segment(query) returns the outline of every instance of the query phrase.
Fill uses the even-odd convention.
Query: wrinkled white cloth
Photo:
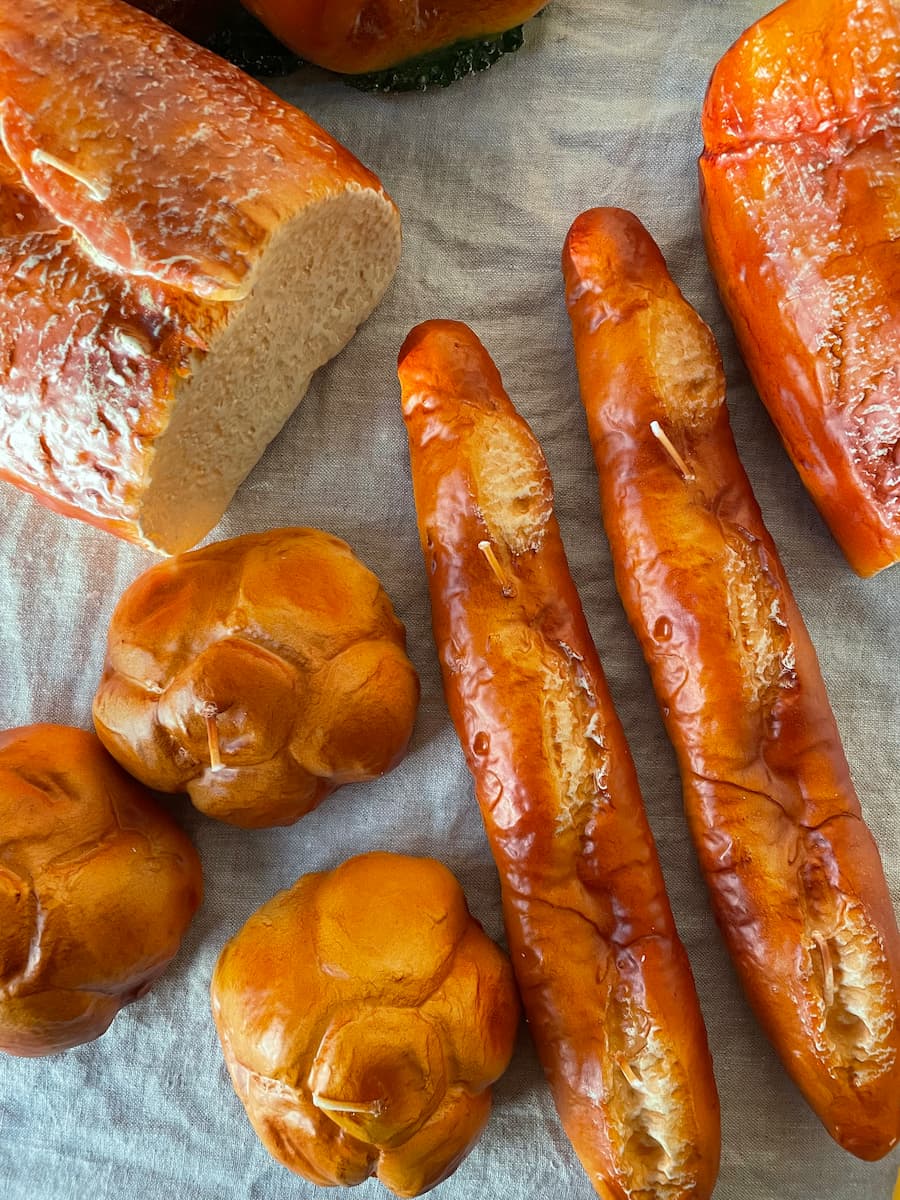
[[[680,286],[712,327],[724,353],[736,439],[816,644],[860,795],[900,908],[898,600],[900,568],[865,583],[851,573],[804,492],[749,382],[711,281],[699,233],[696,170],[700,105],[712,65],[742,30],[766,10],[766,0],[555,0],[528,32],[525,50],[447,91],[390,98],[360,95],[312,70],[278,82],[277,88],[347,144],[382,177],[404,214],[406,252],[385,303],[340,357],[317,375],[304,402],[241,489],[215,537],[289,524],[317,525],[344,537],[379,574],[408,630],[410,652],[422,676],[423,698],[412,750],[394,773],[376,784],[344,788],[293,828],[248,833],[203,818],[179,798],[168,802],[197,844],[206,873],[206,899],[178,957],[150,995],[123,1011],[101,1040],[44,1061],[0,1057],[0,1197],[4,1200],[299,1200],[320,1192],[273,1162],[257,1141],[228,1082],[208,1008],[208,983],[220,947],[262,902],[300,876],[374,847],[439,857],[459,876],[473,911],[493,937],[502,938],[497,882],[469,779],[444,703],[432,640],[395,373],[396,353],[413,323],[445,316],[470,322],[496,360],[511,395],[541,440],[554,475],[559,516],[577,583],[634,753],[682,938],[688,947],[708,1025],[723,1109],[723,1162],[716,1200],[889,1200],[900,1162],[897,1152],[879,1164],[861,1164],[833,1144],[793,1087],[749,1012],[712,919],[683,818],[678,777],[640,653],[618,602],[598,510],[596,480],[579,397],[559,268],[561,245],[571,220],[585,207],[613,203],[636,211],[658,241]],[[87,526],[49,514],[20,492],[0,484],[0,725],[55,721],[88,727],[109,616],[122,589],[155,559]],[[559,1125],[527,1034],[524,1030],[486,1132],[471,1156],[437,1194],[443,1200],[589,1200],[594,1194]],[[362,1200],[385,1194],[371,1181],[354,1193]]]

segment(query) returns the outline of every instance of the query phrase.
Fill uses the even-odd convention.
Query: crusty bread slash
[[[0,10],[0,472],[50,507],[168,553],[191,547],[216,523],[240,483],[301,398],[314,371],[340,350],[382,297],[400,258],[400,216],[374,176],[312,121],[241,72],[119,0],[23,0]]]

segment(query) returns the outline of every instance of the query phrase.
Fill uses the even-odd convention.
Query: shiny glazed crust
[[[58,511],[169,552],[187,548],[215,523],[234,489],[304,392],[312,372],[343,345],[382,295],[399,255],[399,219],[376,178],[314,123],[243,73],[141,12],[115,0],[18,0],[0,13],[0,475]],[[267,311],[255,337],[238,334],[256,315],[265,284],[274,277],[281,289],[279,322]],[[322,252],[318,245],[347,235],[354,220],[369,226],[370,250]],[[202,404],[211,411],[195,431],[174,421],[178,406]],[[144,511],[172,456],[175,481],[162,483],[162,515]],[[215,360],[235,358],[225,377],[213,375],[210,397],[199,394]],[[252,378],[265,375],[269,393],[248,404]],[[185,504],[202,510],[188,529],[179,529]],[[330,278],[336,271],[352,271],[356,290]],[[210,478],[194,497],[194,474]],[[216,495],[205,512],[203,487]],[[170,486],[183,493],[180,504],[167,494]],[[300,326],[287,331],[293,311]]]
[[[385,773],[401,759],[411,736],[419,694],[418,678],[405,652],[405,632],[379,582],[342,540],[314,529],[287,528],[219,542],[163,562],[141,575],[121,597],[111,620],[104,669],[93,707],[95,727],[105,746],[130,773],[149,786],[165,792],[187,791],[196,807],[211,816],[246,828],[292,824],[343,783],[365,781]]]
[[[278,38],[304,59],[336,72],[356,74],[378,71],[459,41],[498,35],[521,24],[545,6],[548,0],[487,0],[481,4],[468,0],[439,0],[435,2],[410,4],[407,0],[353,0],[336,3],[332,0],[241,0]]]
[[[450,872],[435,860],[372,852],[349,860],[333,871],[305,876],[261,907],[221,952],[212,983],[212,1011],[234,1086],[260,1139],[278,1161],[318,1185],[354,1186],[375,1174],[397,1196],[419,1196],[453,1172],[477,1140],[491,1112],[491,1086],[509,1065],[520,1010],[509,963],[468,912],[461,888]]]
[[[603,514],[623,604],[644,651],[668,732],[679,757],[687,814],[718,920],[749,999],[787,1069],[834,1138],[862,1158],[880,1158],[900,1138],[900,938],[876,845],[864,824],[816,657],[776,551],[737,455],[724,402],[724,375],[713,337],[671,280],[660,252],[637,218],[618,209],[596,209],[579,216],[568,235],[563,261],[580,381],[599,476]]]
[[[709,260],[753,379],[804,482],[855,571],[867,577],[900,559],[900,374],[897,367],[900,311],[900,6],[893,0],[790,0],[750,28],[718,64],[711,81],[703,114],[704,153],[699,163],[703,218]]]
[[[119,768],[92,734],[63,726],[37,725],[0,733],[0,1050],[27,1057],[56,1053],[102,1035],[121,1007],[145,994],[175,954],[202,896],[201,864],[189,840],[145,790]]]
[[[708,1197],[716,1178],[719,1154],[719,1108],[702,1019],[687,958],[677,935],[631,758],[569,571],[553,509],[552,483],[540,447],[506,395],[496,368],[475,335],[465,325],[435,320],[413,330],[401,351],[399,368],[418,518],[432,601],[432,617],[448,703],[472,776],[500,879],[511,955],[531,1030],[565,1129],[598,1194],[606,1200],[653,1195],[660,1200]]]

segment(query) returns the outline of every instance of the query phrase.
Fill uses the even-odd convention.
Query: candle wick
[[[685,481],[694,481],[696,477],[689,469],[684,459],[678,451],[658,421],[654,420],[650,424],[650,429],[653,435],[657,439],[678,469]]]

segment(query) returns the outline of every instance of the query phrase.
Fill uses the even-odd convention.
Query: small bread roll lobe
[[[0,1049],[19,1056],[37,1056],[59,1052],[102,1035],[120,1008],[146,993],[174,956],[202,896],[201,864],[189,840],[145,790],[118,767],[94,735],[78,729],[45,724],[0,732]]]
[[[473,1146],[489,1116],[491,1084],[504,1072],[511,1055],[520,1012],[509,963],[468,912],[463,894],[453,875],[435,860],[372,852],[352,859],[333,871],[305,876],[263,906],[222,951],[212,982],[212,1010],[232,1080],[252,1124],[269,1152],[290,1169],[318,1184],[352,1186],[374,1175],[399,1196],[416,1196],[446,1178]]]
[[[312,528],[274,530],[217,543],[152,567],[123,594],[111,621],[105,667],[94,703],[95,726],[108,751],[137,779],[163,792],[187,791],[195,805],[210,816],[248,828],[294,823],[341,784],[372,779],[390,770],[401,759],[411,735],[419,694],[418,678],[405,653],[405,632],[378,580],[340,539]]]

